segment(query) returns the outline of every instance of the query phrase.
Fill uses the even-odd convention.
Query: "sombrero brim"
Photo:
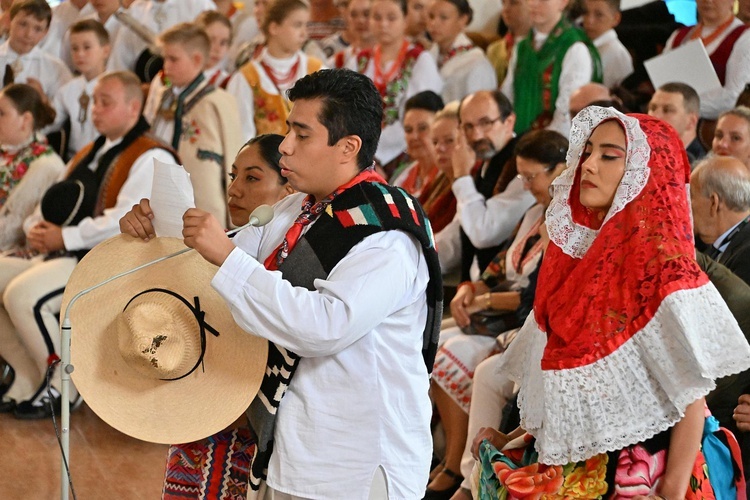
[[[172,444],[196,441],[220,431],[234,422],[247,408],[260,387],[267,361],[267,341],[244,331],[237,325],[224,301],[209,284],[218,269],[194,251],[190,251],[111,282],[77,300],[70,311],[72,332],[71,347],[72,379],[81,395],[94,412],[111,426],[128,435],[149,442]],[[198,295],[208,323],[220,332],[220,336],[207,335],[204,364],[182,380],[169,381],[147,378],[125,363],[118,349],[115,321],[129,300],[141,291],[157,287],[173,290],[189,300]],[[185,248],[181,240],[174,238],[159,238],[146,242],[123,234],[102,243],[89,252],[76,267],[65,290],[61,312],[65,312],[69,302],[80,291],[104,281],[112,276]]]

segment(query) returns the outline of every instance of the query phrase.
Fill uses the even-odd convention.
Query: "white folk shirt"
[[[165,149],[155,148],[147,151],[139,156],[132,165],[125,182],[120,190],[114,207],[105,209],[102,215],[95,217],[85,217],[77,226],[69,226],[62,229],[62,236],[65,247],[68,251],[73,251],[92,248],[97,244],[120,233],[119,220],[138,203],[144,198],[150,198],[153,181],[154,159],[173,164],[174,158]],[[88,167],[92,170],[96,169],[97,161],[103,154],[123,139],[113,141],[107,140]],[[35,213],[28,217],[24,224],[24,228],[26,232],[38,222],[42,220],[41,212],[38,206]],[[63,172],[59,180],[65,180],[68,172]]]
[[[72,79],[72,74],[64,63],[59,59],[52,56],[36,47],[24,55],[19,55],[11,49],[8,40],[0,46],[0,70],[4,73],[6,64],[13,65],[18,59],[21,67],[20,71],[15,71],[14,78],[15,83],[27,83],[27,78],[34,78],[40,81],[45,94],[52,100],[57,90],[63,85]]]
[[[421,246],[411,236],[399,231],[381,232],[363,239],[339,262],[326,279],[315,279],[315,291],[292,286],[278,271],[267,271],[261,262],[276,249],[300,211],[304,193],[289,196],[275,205],[275,217],[266,227],[245,229],[235,237],[235,248],[214,277],[211,285],[223,296],[239,326],[299,354],[302,358],[277,414],[274,449],[268,471],[267,485],[278,491],[312,499],[367,499],[374,471],[382,465],[388,478],[389,499],[416,499],[424,496],[432,450],[430,431],[431,405],[428,395],[429,380],[421,352],[427,308],[425,291],[429,277]]]
[[[402,125],[405,103],[409,98],[423,91],[431,90],[438,94],[442,91],[443,81],[438,70],[435,60],[427,51],[423,51],[417,58],[405,90],[398,98],[399,102],[399,119],[393,123],[383,127],[375,155],[378,161],[383,166],[405,151],[406,147],[405,133]],[[369,61],[363,73],[372,80],[375,75],[374,56]],[[357,71],[357,57],[348,60],[347,68]],[[396,60],[389,62],[383,72],[387,74]]]
[[[737,99],[747,83],[750,72],[750,30],[746,30],[737,40],[734,45],[727,61],[725,79],[725,83],[722,88],[700,94],[700,113],[703,118],[715,119],[723,112],[733,108]],[[742,25],[742,21],[735,18],[729,27],[718,37],[706,46],[706,51],[710,56],[733,30]],[[678,31],[675,31],[668,40],[664,50],[666,52],[673,49],[674,40]],[[702,36],[706,37],[711,35],[715,30],[704,28]]]
[[[439,69],[440,74],[445,84],[442,93],[443,101],[447,103],[461,100],[466,96],[481,90],[496,90],[498,85],[496,72],[482,50],[478,46],[467,51],[456,55],[443,64]],[[453,42],[452,48],[471,45],[471,41],[464,33],[460,33]],[[439,47],[434,43],[429,52],[437,63],[439,56]]]
[[[599,53],[601,59],[603,76],[603,84],[610,89],[621,84],[622,81],[634,71],[632,57],[628,51],[620,41],[614,29],[610,29],[595,39],[593,43]]]
[[[558,132],[568,138],[570,131],[569,101],[572,92],[581,86],[592,81],[593,69],[593,62],[587,46],[582,42],[574,42],[565,54],[558,83],[558,96],[555,102],[555,109],[552,121],[546,128]],[[508,67],[507,75],[501,86],[501,90],[513,104],[514,100],[514,75],[517,62],[517,55],[518,45],[514,45]],[[534,39],[535,47],[540,48],[547,39],[548,34],[534,33]]]
[[[84,76],[78,76],[61,87],[56,94],[53,103],[56,113],[55,121],[48,130],[56,130],[60,128],[65,120],[70,118],[70,124],[69,155],[71,156],[77,152],[83,147],[97,138],[99,134],[93,124],[91,116],[91,109],[93,105],[93,90],[98,80],[98,76],[87,82]],[[88,104],[85,116],[81,116],[81,97],[84,92],[88,97]],[[82,123],[79,118],[85,118]]]
[[[128,8],[128,13],[150,30],[158,35],[165,30],[181,22],[193,22],[200,13],[207,10],[216,10],[216,4],[211,0],[137,0]],[[108,70],[133,70],[138,57],[147,47],[144,40],[127,27],[123,27],[118,33],[116,40],[112,42],[112,52],[108,64]]]
[[[263,91],[272,95],[278,95],[280,90],[282,95],[301,78],[307,75],[308,63],[308,55],[302,51],[298,51],[294,56],[284,59],[275,58],[268,53],[267,48],[263,48],[258,58],[247,63],[254,65],[259,78],[260,85]],[[240,115],[243,137],[247,140],[256,136],[254,100],[253,91],[243,73],[239,69],[229,80],[226,89],[237,100]],[[280,74],[287,74],[299,59],[299,63],[296,74],[288,83],[277,88],[259,61],[264,63]]]

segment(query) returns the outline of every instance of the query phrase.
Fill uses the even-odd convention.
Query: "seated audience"
[[[349,63],[348,67],[368,76],[374,83],[383,98],[384,112],[381,135],[375,157],[377,162],[389,176],[396,169],[406,148],[402,123],[405,103],[408,98],[428,89],[439,94],[444,86],[434,60],[421,45],[410,42],[406,35],[406,0],[373,0],[371,12],[371,27],[378,44],[371,50],[363,50]]]
[[[503,22],[507,28],[507,33],[501,38],[491,43],[486,50],[486,54],[488,59],[495,69],[498,82],[503,82],[506,76],[509,62],[514,46],[527,36],[531,28],[531,22],[528,4],[528,0],[503,0],[500,14]]]
[[[690,188],[694,227],[696,236],[709,246],[704,252],[710,257],[728,268],[750,285],[750,225],[750,173],[745,165],[737,159],[729,157],[712,157],[704,160],[695,168],[691,178]]]
[[[678,133],[686,149],[690,163],[694,166],[696,162],[704,157],[707,153],[697,135],[697,126],[700,110],[700,98],[693,88],[686,84],[675,82],[662,85],[653,95],[648,106],[648,114],[663,120],[673,126]]]
[[[111,50],[108,32],[97,20],[89,19],[76,22],[70,27],[70,48],[75,68],[80,74],[58,89],[53,100],[53,104],[57,114],[54,122],[46,132],[54,131],[64,127],[67,134],[67,143],[61,149],[65,151],[67,160],[83,147],[93,141],[98,135],[91,118],[92,93],[100,75],[105,71],[106,63]]]
[[[310,14],[308,4],[301,0],[277,0],[269,5],[262,24],[262,30],[265,36],[265,44],[256,58],[244,64],[230,79],[227,85],[227,91],[235,97],[240,113],[243,137],[249,139],[258,134],[276,133],[284,134],[288,131],[286,122],[291,106],[286,97],[286,91],[294,85],[297,80],[322,68],[321,60],[307,55],[301,49],[307,38],[307,24]]]
[[[431,137],[435,153],[435,159],[438,172],[436,177],[423,191],[419,200],[429,220],[434,234],[442,231],[453,219],[456,213],[456,199],[451,188],[454,179],[452,157],[459,133],[458,102],[455,101],[436,113],[431,128]]]
[[[82,10],[71,25],[84,20],[93,20],[101,23],[108,34],[110,43],[115,40],[118,32],[122,25],[115,13],[120,9],[120,0],[92,0],[87,7]],[[60,57],[71,70],[77,72],[72,56],[70,48],[70,28],[68,28],[62,38],[60,49]]]
[[[192,23],[182,23],[174,26],[160,35],[159,40],[165,62],[163,71],[152,81],[147,102],[144,109],[144,115],[151,125],[152,132],[178,152],[183,165],[189,174],[194,190],[196,206],[213,214],[219,221],[228,226],[230,222],[226,209],[226,176],[231,170],[232,152],[238,150],[242,143],[240,122],[236,100],[225,91],[212,85],[206,80],[203,70],[209,55],[210,41],[205,31]]]
[[[349,58],[364,49],[371,48],[375,42],[369,24],[371,0],[343,0],[337,3],[346,27],[339,32],[323,40],[321,46],[327,58],[327,66],[338,68],[344,67]]]
[[[23,222],[31,214],[45,192],[57,179],[64,169],[64,162],[48,145],[39,130],[54,120],[55,110],[42,101],[41,97],[36,90],[26,84],[12,84],[0,90],[0,183],[0,253],[23,246],[24,241]]]
[[[673,49],[693,40],[702,40],[722,87],[718,89],[700,94],[701,117],[715,119],[724,111],[733,107],[740,93],[748,82],[747,77],[750,72],[750,32],[742,22],[733,15],[734,0],[696,1],[699,22],[696,26],[680,28],[671,35],[664,49],[665,52]]]
[[[621,84],[623,80],[633,72],[633,63],[631,55],[618,38],[614,28],[618,26],[621,19],[620,0],[583,0],[583,28],[587,35],[592,41],[600,55],[602,68],[602,83],[608,88],[613,88]]]
[[[502,92],[510,99],[517,117],[514,131],[519,134],[531,129],[547,128],[567,136],[570,127],[569,100],[571,93],[580,86],[591,81],[601,82],[601,64],[597,50],[583,32],[572,25],[564,14],[569,0],[552,0],[533,4],[536,8],[530,9],[532,30],[524,39],[514,46],[507,75],[501,87]]]
[[[440,465],[428,487],[426,498],[446,498],[446,494],[456,492],[462,481],[460,467],[467,437],[467,429],[473,371],[478,363],[497,350],[497,345],[507,345],[516,331],[510,331],[522,324],[530,309],[525,303],[519,312],[522,293],[530,284],[529,278],[539,265],[543,250],[540,228],[544,221],[544,214],[551,201],[550,190],[552,181],[564,170],[568,141],[558,133],[551,131],[534,131],[521,138],[515,148],[517,170],[524,186],[534,197],[537,203],[529,209],[516,229],[512,242],[498,254],[484,271],[479,281],[463,281],[451,303],[452,317],[456,325],[441,331],[441,344],[434,366],[431,392],[446,435],[446,452],[444,462]],[[532,298],[529,303],[533,302],[533,290],[529,290]],[[432,496],[439,492],[441,496]]]
[[[440,96],[431,91],[423,91],[406,100],[403,126],[406,140],[406,151],[412,163],[401,170],[395,171],[391,177],[390,184],[403,188],[410,194],[418,198],[438,174],[435,151],[432,143],[431,129],[436,113],[445,107]]]
[[[8,40],[0,46],[0,68],[4,68],[2,85],[7,85],[14,82],[27,83],[33,86],[51,100],[54,96],[57,89],[72,78],[71,74],[66,65],[58,58],[50,55],[40,49],[38,45],[47,32],[52,14],[50,7],[45,0],[21,0],[13,3],[10,12],[10,26]]]
[[[741,160],[750,170],[750,109],[742,105],[721,114],[717,122],[712,143],[712,152],[720,156],[731,156]]]
[[[497,91],[481,91],[467,97],[462,101],[459,111],[461,129],[452,159],[455,179],[452,188],[457,200],[457,214],[453,221],[436,235],[436,243],[440,249],[439,256],[443,274],[460,264],[461,280],[475,279],[500,250],[500,246],[508,239],[528,208],[533,205],[534,197],[523,188],[523,182],[516,178],[517,173],[513,153],[516,142],[513,131],[515,116],[509,101],[501,92]]]
[[[13,256],[0,258],[0,288],[3,292],[0,313],[0,355],[15,369],[15,379],[0,405],[0,412],[11,412],[19,419],[45,418],[51,415],[49,402],[58,413],[61,407],[59,387],[53,382],[51,402],[46,389],[45,376],[50,358],[58,355],[60,342],[58,317],[64,288],[78,260],[95,245],[117,234],[119,219],[141,199],[150,196],[155,159],[169,163],[177,161],[168,147],[147,134],[149,126],[141,114],[143,99],[139,78],[128,72],[102,74],[93,92],[93,121],[101,135],[77,154],[69,164],[63,180],[47,190],[40,204],[24,224],[28,246],[40,255],[30,258]]]
[[[428,32],[433,43],[430,53],[435,59],[444,82],[442,96],[445,102],[460,100],[471,93],[481,90],[495,90],[498,84],[494,70],[481,48],[475,46],[464,32],[472,17],[472,10],[467,0],[434,0],[428,11]]]

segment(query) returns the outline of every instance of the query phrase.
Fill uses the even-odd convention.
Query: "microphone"
[[[227,232],[227,236],[231,236],[250,226],[259,227],[266,225],[274,218],[274,212],[272,207],[266,204],[257,207],[250,215],[248,223],[244,225]]]

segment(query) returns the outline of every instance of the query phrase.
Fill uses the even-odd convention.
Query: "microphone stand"
[[[64,313],[61,330],[61,439],[63,456],[61,462],[61,500],[68,500],[69,494],[68,474],[70,466],[69,454],[70,448],[70,435],[69,431],[70,423],[70,388],[71,374],[74,370],[74,366],[70,363],[71,359],[71,353],[70,348],[72,333],[70,314],[72,307],[79,298],[115,280],[193,250],[192,248],[186,248],[173,253],[156,259],[124,272],[120,273],[77,293],[69,302]],[[255,209],[251,215],[248,223],[226,233],[227,236],[231,236],[250,226],[262,226],[268,223],[273,217],[273,209],[267,205],[261,205]]]

